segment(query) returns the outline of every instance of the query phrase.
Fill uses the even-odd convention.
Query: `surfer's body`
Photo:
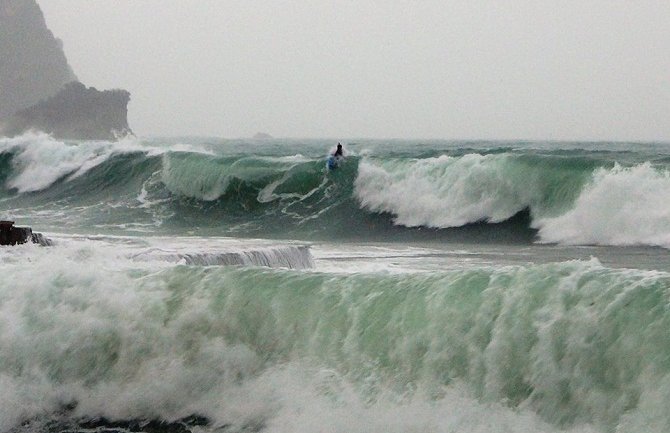
[[[328,156],[327,161],[327,167],[329,170],[333,170],[337,168],[344,159],[343,149],[342,144],[338,143],[336,150]]]

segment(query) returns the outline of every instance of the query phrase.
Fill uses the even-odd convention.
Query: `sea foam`
[[[11,188],[15,188],[19,193],[33,192],[45,189],[61,179],[70,180],[78,178],[117,155],[141,152],[149,157],[161,155],[168,152],[187,152],[195,154],[211,155],[210,151],[200,146],[185,144],[177,144],[169,148],[148,144],[133,136],[126,136],[118,141],[68,141],[56,139],[49,135],[39,132],[29,132],[20,136],[9,138],[0,138],[0,154],[9,153],[13,154],[12,163],[12,171],[7,178],[6,185]]]
[[[670,171],[654,168],[649,162],[632,167],[622,167],[618,165],[611,169],[602,168],[595,171],[591,182],[584,188],[572,209],[557,217],[540,219],[535,223],[542,241],[570,244],[625,245],[650,245],[670,247]]]
[[[64,178],[70,180],[81,176],[93,168],[103,163],[116,154],[148,150],[141,146],[137,140],[129,136],[119,142],[97,141],[83,141],[74,143],[58,140],[44,133],[29,132],[21,136],[10,138],[0,138],[0,153],[12,153],[12,171],[7,181],[7,186],[15,189],[20,193],[39,191],[48,187],[57,181]]]
[[[31,246],[0,250],[2,271],[14,278],[0,280],[0,402],[0,431],[5,431],[26,420],[48,419],[69,405],[72,419],[103,417],[110,420],[153,419],[172,421],[194,414],[206,416],[215,428],[227,425],[230,431],[261,429],[271,432],[328,430],[333,431],[575,431],[662,432],[669,424],[665,402],[670,396],[670,371],[667,365],[667,284],[667,273],[606,269],[597,260],[524,266],[484,267],[445,272],[392,275],[375,273],[347,275],[260,268],[178,265],[158,260],[139,262],[127,255],[128,247],[123,241],[63,240],[52,251]]]
[[[441,228],[456,227],[481,221],[496,223],[510,218],[521,210],[529,208],[536,216],[556,212],[570,202],[580,181],[580,176],[570,177],[571,171],[560,167],[550,169],[541,165],[530,165],[510,155],[488,155],[470,154],[459,157],[444,156],[416,160],[366,161],[361,162],[355,185],[355,194],[362,207],[371,211],[395,214],[395,224],[412,227],[423,226]],[[567,181],[564,186],[556,186],[560,181]]]
[[[670,174],[666,169],[657,167],[648,162],[626,167],[616,164],[611,167],[574,170],[562,167],[557,160],[554,165],[531,165],[512,155],[483,155],[473,154],[460,157],[444,156],[411,161],[361,161],[355,185],[355,195],[364,209],[393,214],[395,224],[412,227],[423,226],[441,228],[455,227],[482,221],[493,223],[504,221],[524,209],[531,209],[532,227],[538,229],[539,242],[584,245],[646,245],[670,247]]]

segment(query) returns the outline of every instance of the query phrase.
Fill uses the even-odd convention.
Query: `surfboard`
[[[338,168],[341,159],[332,155],[329,155],[327,159],[327,163],[326,164],[328,169],[331,170]]]

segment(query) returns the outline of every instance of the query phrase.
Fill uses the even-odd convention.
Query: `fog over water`
[[[131,126],[140,135],[209,135],[244,138],[261,130],[280,137],[351,137],[634,140],[670,141],[670,25],[670,3],[666,1],[570,1],[560,2],[515,0],[510,2],[408,1],[280,1],[165,1],[39,0],[49,27],[63,42],[66,55],[82,81],[100,88],[121,87],[133,92],[129,112]]]

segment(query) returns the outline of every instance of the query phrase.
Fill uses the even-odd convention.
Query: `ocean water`
[[[0,247],[0,433],[116,432],[653,432],[670,432],[670,147],[663,143],[496,142],[345,140],[348,155],[342,167],[329,173],[324,160],[335,140],[228,140],[213,138],[129,138],[116,143],[60,141],[38,133],[0,140],[0,216],[44,233],[55,245]]]

